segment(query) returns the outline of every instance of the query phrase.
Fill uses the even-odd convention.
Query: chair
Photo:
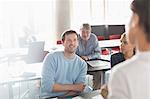
[[[43,54],[42,60],[44,60],[45,56],[50,52],[48,51],[44,51]]]
[[[110,51],[106,48],[104,49],[102,49],[102,53],[100,54],[105,55],[109,55],[110,53]]]
[[[120,39],[121,35],[117,34],[115,35],[111,35],[109,36],[109,40],[116,39]]]
[[[97,39],[98,37],[98,41],[105,40],[105,37],[103,36],[98,36]]]
[[[120,37],[122,36],[117,34],[115,35],[111,35],[109,36],[109,40],[118,39],[122,38]],[[118,46],[116,47],[114,47],[111,49],[112,53],[115,52],[119,52],[120,51],[120,47]]]
[[[18,40],[19,46],[20,48],[24,48],[28,46],[27,45],[26,38],[22,37],[21,36]]]
[[[33,42],[29,44],[28,49],[28,54],[26,58],[25,59],[26,63],[33,63],[42,62],[43,60],[44,52],[44,48],[45,42],[44,41],[40,41],[38,42]]]
[[[57,45],[62,44],[62,40],[57,40]]]

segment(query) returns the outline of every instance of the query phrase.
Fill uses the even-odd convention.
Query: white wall
[[[70,11],[71,13],[70,6],[70,0],[56,0],[56,17],[55,22],[56,20],[56,26],[55,24],[56,28],[57,39],[60,39],[61,37],[61,35],[65,30],[70,28],[71,20]]]

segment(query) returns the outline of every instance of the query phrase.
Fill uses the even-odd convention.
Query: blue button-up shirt
[[[99,47],[98,40],[95,34],[91,33],[90,35],[90,39],[89,37],[88,41],[84,41],[79,34],[79,45],[76,51],[76,54],[80,56],[86,56],[90,59],[99,59],[100,58],[101,48]]]

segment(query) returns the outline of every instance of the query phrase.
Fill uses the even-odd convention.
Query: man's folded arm
[[[85,85],[82,83],[78,83],[80,84],[54,84],[53,87],[52,91],[55,92],[62,92],[69,91],[82,92],[84,89]]]

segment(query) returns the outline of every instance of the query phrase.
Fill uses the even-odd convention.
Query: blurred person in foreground
[[[149,78],[150,72],[150,28],[150,0],[134,0],[131,5],[132,15],[130,22],[129,28],[129,32],[128,37],[129,37],[129,41],[131,44],[136,46],[136,51],[137,49],[136,55],[135,55],[130,59],[114,67],[112,71],[112,76],[111,74],[110,80],[108,84],[108,90],[109,94],[108,95],[108,99],[150,99],[150,76]]]

